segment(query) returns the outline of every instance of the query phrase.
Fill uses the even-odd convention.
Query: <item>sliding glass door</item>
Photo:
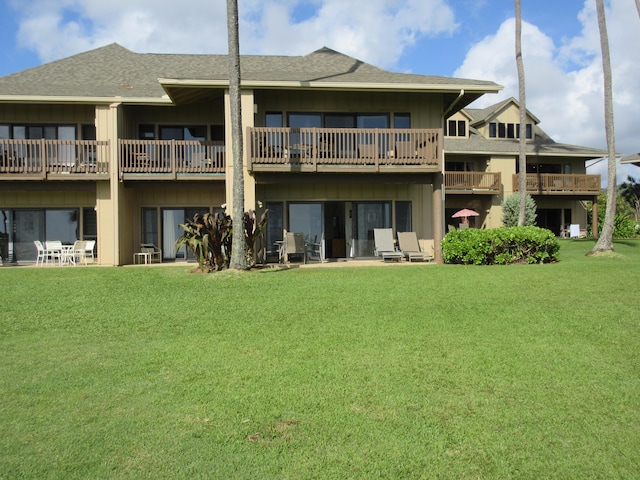
[[[354,203],[353,230],[354,257],[371,257],[375,255],[375,249],[373,231],[376,228],[391,228],[391,202],[361,202]]]

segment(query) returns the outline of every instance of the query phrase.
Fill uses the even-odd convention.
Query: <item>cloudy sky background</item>
[[[494,81],[506,87],[501,94],[486,96],[472,106],[482,107],[512,96],[518,97],[514,47],[514,1],[505,0],[239,0],[241,54],[303,55],[326,46],[388,70],[421,74],[452,76]],[[0,5],[0,76],[115,42],[138,53],[227,53],[226,4],[224,0],[45,0],[5,0]],[[606,149],[603,120],[603,89],[600,44],[594,0],[523,0],[523,47],[528,109],[541,120],[541,126],[555,141]],[[640,152],[640,50],[639,46],[640,17],[634,0],[605,0],[613,72],[616,149],[622,156]],[[629,174],[640,178],[640,168],[618,165],[618,182]],[[589,173],[600,173],[606,178],[606,161],[589,168]]]

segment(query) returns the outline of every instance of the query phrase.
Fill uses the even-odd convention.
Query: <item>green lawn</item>
[[[585,258],[593,241],[562,241],[560,263],[549,265],[488,267],[429,265],[268,270],[200,275],[187,273],[188,267],[84,268],[0,268],[0,478],[58,479],[149,479],[204,478],[220,479],[573,478],[638,478],[640,459],[640,316],[638,309],[640,242],[617,242],[615,257]]]

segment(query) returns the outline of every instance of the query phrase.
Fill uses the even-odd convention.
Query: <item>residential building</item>
[[[516,174],[513,152],[494,148],[503,142],[488,135],[492,121],[506,122],[503,110],[492,115],[464,108],[486,93],[496,93],[502,88],[494,82],[388,72],[324,47],[305,56],[242,56],[242,92],[245,210],[269,208],[268,249],[284,237],[285,231],[303,232],[307,241],[321,242],[326,259],[359,258],[373,256],[373,228],[416,231],[423,247],[440,257],[439,245],[445,231],[445,208],[479,205],[482,213],[477,226],[498,226],[501,196],[512,189],[511,175]],[[191,253],[174,248],[183,222],[197,213],[231,210],[233,174],[227,64],[226,55],[138,54],[114,44],[0,78],[0,234],[6,239],[8,260],[24,263],[37,260],[33,240],[96,240],[97,262],[106,265],[130,264],[143,244],[155,244],[161,251],[162,261],[186,260]],[[490,193],[450,188],[443,149],[452,168],[476,182],[475,173],[500,173],[500,188]],[[579,218],[579,191],[549,196],[550,208],[571,209],[571,220]],[[465,122],[465,137],[443,137],[444,119]],[[476,137],[483,137],[494,150],[475,151]],[[585,171],[578,164],[585,154],[566,161],[578,173]],[[562,164],[562,175],[569,175],[558,152],[552,163]]]
[[[601,190],[601,176],[586,174],[586,161],[606,156],[606,150],[557,143],[539,127],[540,120],[528,111],[526,124],[523,129],[520,124],[520,105],[513,97],[483,109],[465,108],[451,115],[445,122],[445,216],[447,224],[455,227],[459,221],[451,217],[454,212],[462,208],[469,208],[478,212],[480,216],[470,219],[472,226],[479,228],[494,228],[502,225],[502,201],[513,193],[519,191],[519,137],[522,131],[526,137],[526,189],[535,201],[537,208],[537,225],[548,229],[563,237],[571,224],[577,224],[584,230],[587,225],[587,202],[594,202]]]

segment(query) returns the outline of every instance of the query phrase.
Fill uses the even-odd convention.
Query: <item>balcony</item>
[[[501,172],[453,172],[445,172],[444,178],[445,186],[445,190],[447,194],[485,194],[492,195],[501,193]]]
[[[83,140],[56,140],[40,139],[36,140],[6,139],[0,139],[0,180],[95,180],[108,179],[109,169],[109,142],[105,141]]]
[[[349,173],[433,173],[442,171],[442,129],[391,129],[319,128],[280,128],[254,127],[247,130],[249,148],[247,169],[252,172]]]
[[[119,175],[122,180],[204,180],[219,179],[224,180],[225,170],[225,142],[207,141],[151,140],[119,140]]]
[[[601,191],[601,175],[575,174],[526,174],[526,187],[527,193],[542,195],[598,195]],[[513,191],[519,191],[519,174],[514,174],[512,179],[513,181]]]

